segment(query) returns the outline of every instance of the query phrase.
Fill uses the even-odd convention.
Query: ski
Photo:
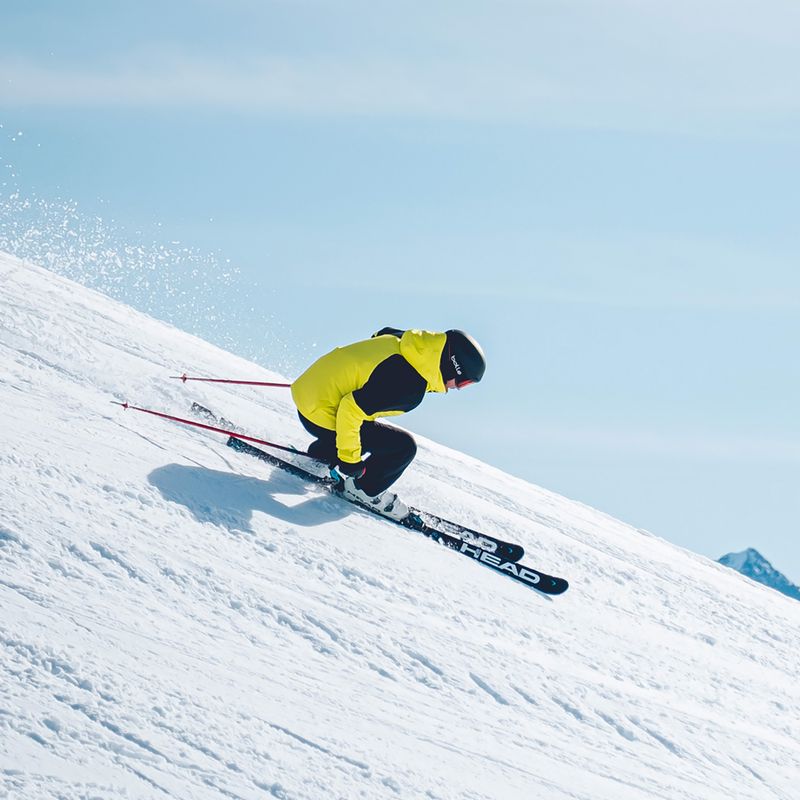
[[[449,533],[425,521],[425,514],[414,509],[402,520],[396,520],[379,513],[369,507],[348,499],[352,503],[368,512],[421,534],[504,575],[546,594],[557,595],[567,591],[568,583],[565,579],[549,575],[504,556],[499,547],[492,552],[469,540],[468,534],[473,533],[486,540],[490,538],[449,522],[449,526],[464,531],[464,537]],[[306,481],[312,482],[341,497],[337,489],[339,484],[327,476],[321,476],[264,451],[231,435],[227,443],[232,449],[255,457]],[[522,549],[519,545],[512,545],[492,538],[492,542]]]
[[[431,513],[410,508],[411,513],[423,524],[466,541],[507,561],[517,562],[524,556],[524,549],[521,545],[505,541],[443,518]],[[256,447],[249,450],[239,446],[245,443],[239,439],[240,445],[233,445],[246,452],[300,477],[318,483],[334,485],[327,475],[322,477],[312,471],[299,466]],[[210,410],[195,402],[191,408],[192,413],[210,423],[219,424],[235,432],[240,432],[241,428],[223,417],[219,417]],[[379,514],[375,509],[362,506],[373,513]],[[299,455],[306,455],[301,451],[297,451]]]

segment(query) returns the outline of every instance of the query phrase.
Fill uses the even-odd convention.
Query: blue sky
[[[239,299],[227,303],[234,345],[291,374],[328,348],[387,325],[469,329],[485,345],[490,366],[483,384],[458,396],[434,397],[402,421],[413,429],[710,556],[753,545],[796,580],[800,579],[800,424],[798,205],[800,190],[800,57],[796,45],[800,8],[792,2],[637,3],[623,0],[417,4],[216,1],[187,3],[5,2],[0,29],[0,150],[11,188],[54,202],[68,197],[88,219],[100,216],[133,241],[179,241],[213,255],[210,269],[238,268]],[[207,293],[195,303],[204,313]]]

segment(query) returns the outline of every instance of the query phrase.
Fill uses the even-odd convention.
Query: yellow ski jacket
[[[344,463],[356,463],[362,459],[360,429],[363,422],[386,416],[398,415],[414,409],[423,399],[426,392],[446,392],[439,362],[446,342],[446,333],[411,330],[403,331],[385,328],[369,339],[335,349],[319,359],[294,381],[291,388],[292,397],[300,413],[316,425],[335,431],[338,456]]]

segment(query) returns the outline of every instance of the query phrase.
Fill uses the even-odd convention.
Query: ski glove
[[[366,471],[366,467],[364,463],[360,461],[355,463],[349,463],[339,460],[336,464],[331,467],[330,472],[331,477],[337,481],[344,481],[348,476],[356,479],[362,477]]]

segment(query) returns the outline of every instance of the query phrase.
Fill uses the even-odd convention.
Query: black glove
[[[344,481],[346,477],[360,478],[366,473],[366,466],[363,462],[349,463],[339,460],[330,470],[331,477],[338,481]]]

